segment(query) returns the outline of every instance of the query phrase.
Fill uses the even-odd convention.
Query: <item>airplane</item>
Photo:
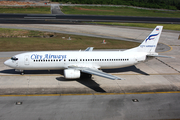
[[[19,71],[23,73],[24,70],[58,70],[63,69],[64,71],[64,75],[65,79],[77,79],[81,78],[81,76],[85,75],[86,77],[90,77],[93,75],[91,74],[96,75],[102,77],[103,77],[114,80],[119,80],[124,79],[101,71],[101,69],[109,69],[120,68],[135,65],[139,63],[144,62],[155,57],[164,57],[171,58],[173,57],[159,55],[155,51],[158,42],[163,28],[163,26],[156,26],[156,27],[146,39],[137,47],[122,51],[93,51],[93,47],[89,47],[84,51],[78,50],[80,51],[44,51],[28,52],[16,55],[12,57],[4,62],[5,65],[15,69],[17,71]]]

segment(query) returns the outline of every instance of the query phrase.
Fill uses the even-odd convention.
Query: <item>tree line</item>
[[[180,10],[180,0],[50,0],[53,2],[69,3],[76,4],[96,4],[113,5],[121,5],[136,6],[141,7],[154,8],[165,9]]]

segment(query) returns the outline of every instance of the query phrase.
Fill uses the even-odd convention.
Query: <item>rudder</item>
[[[142,52],[151,53],[155,53],[155,50],[157,46],[157,44],[159,40],[163,27],[164,26],[156,26],[156,27],[146,39],[137,47],[136,47],[125,51],[128,52]]]
[[[157,44],[159,40],[163,27],[164,26],[156,26],[156,27],[146,39],[138,46],[138,50],[139,52],[143,52],[154,53],[157,46]]]

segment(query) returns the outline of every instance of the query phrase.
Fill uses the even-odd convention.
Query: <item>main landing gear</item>
[[[85,73],[81,73],[81,77],[79,78],[87,78],[91,79],[92,77],[92,75],[90,74]]]
[[[24,70],[17,70],[17,69],[14,71],[19,72],[20,72],[20,75],[24,75]]]

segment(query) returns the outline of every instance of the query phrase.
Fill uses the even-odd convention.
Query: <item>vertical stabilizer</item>
[[[126,50],[129,51],[144,52],[150,53],[154,53],[157,46],[157,44],[159,40],[163,27],[164,26],[156,26],[156,27],[151,33],[138,47],[130,49],[131,50]]]

